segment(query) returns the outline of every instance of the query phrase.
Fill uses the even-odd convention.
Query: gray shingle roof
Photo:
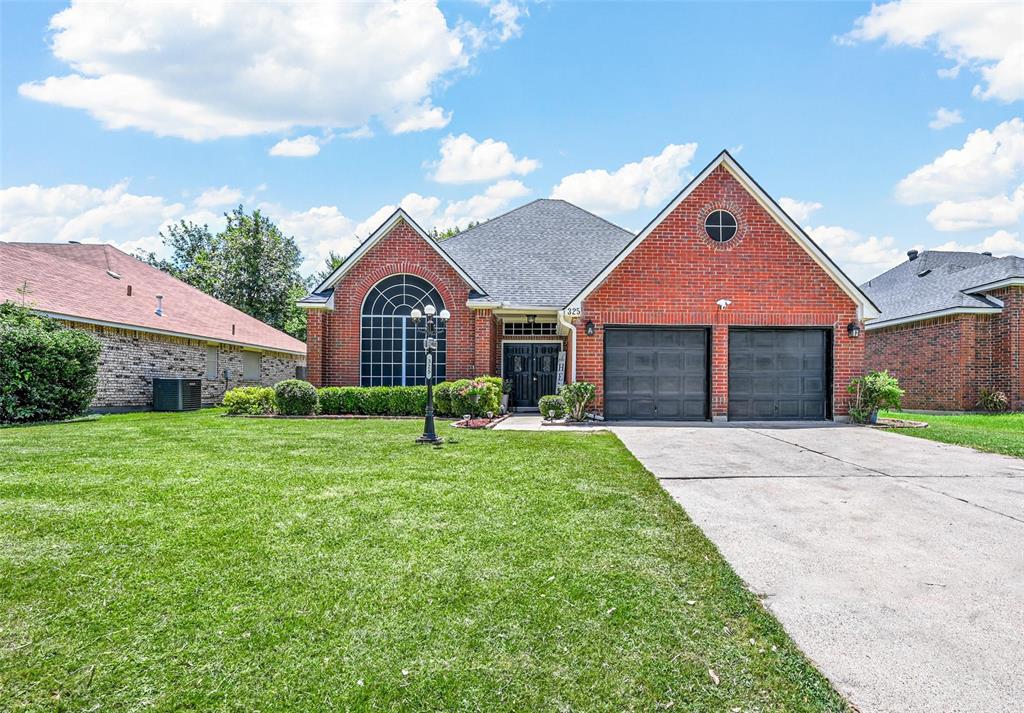
[[[532,306],[563,307],[633,239],[633,234],[565,201],[554,199],[539,199],[439,243],[440,247],[486,290],[489,300]]]
[[[978,253],[964,252],[924,251],[916,260],[909,260],[860,286],[881,310],[882,316],[874,324],[955,308],[969,309],[999,307],[997,303],[985,298],[983,294],[971,294],[974,288],[1009,278],[1024,278],[1024,258],[1013,256],[999,258]]]

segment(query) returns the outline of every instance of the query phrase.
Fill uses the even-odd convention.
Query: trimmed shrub
[[[445,416],[455,416],[452,401],[452,392],[453,382],[444,381],[438,384],[433,387],[435,414]]]
[[[325,387],[319,390],[320,413],[331,415],[351,414],[356,415],[370,415],[411,416],[424,414],[426,404],[426,386],[378,386],[376,387]]]
[[[566,412],[566,405],[564,400],[561,396],[549,394],[541,397],[538,403],[540,413],[546,419],[559,419],[564,417]]]
[[[0,305],[0,422],[18,422],[64,420],[84,414],[95,396],[100,343],[91,335],[81,330],[66,328],[53,319],[36,315],[28,308],[9,302]]]
[[[260,415],[273,413],[275,409],[275,392],[273,388],[256,386],[237,387],[227,391],[224,396],[223,403],[230,415]]]
[[[362,399],[362,389],[358,387],[323,387],[318,390],[319,413],[330,415],[357,414],[361,413]]]
[[[276,405],[278,413],[285,415],[312,415],[317,408],[318,396],[316,388],[309,382],[297,379],[289,379],[277,383],[274,387]]]
[[[594,399],[596,395],[596,388],[592,383],[582,381],[563,385],[559,391],[559,395],[564,399],[565,405],[569,418],[579,421],[586,419],[586,409]]]

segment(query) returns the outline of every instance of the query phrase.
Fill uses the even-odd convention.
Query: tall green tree
[[[344,263],[346,257],[331,250],[324,260],[324,267],[318,272],[311,277],[310,284],[311,289],[315,288],[334,272],[334,271]]]
[[[214,235],[207,227],[184,221],[170,227],[161,237],[172,255],[167,259],[158,259],[153,253],[137,255],[139,258],[226,303],[276,328],[304,340],[306,329],[304,312],[295,306],[295,301],[305,295],[306,285],[299,272],[302,257],[293,237],[284,235],[275,224],[258,210],[248,213],[240,206],[225,215],[227,222],[224,230]]]

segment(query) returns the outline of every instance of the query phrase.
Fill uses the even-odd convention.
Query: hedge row
[[[224,405],[230,414],[258,415],[274,413],[289,415],[303,415],[313,413],[328,415],[417,416],[424,414],[428,392],[425,386],[325,387],[314,390],[307,382],[288,380],[273,387],[242,387],[229,390],[224,397]],[[502,379],[495,377],[484,377],[440,383],[434,387],[434,413],[439,416],[460,417],[466,414],[479,416],[500,411]]]

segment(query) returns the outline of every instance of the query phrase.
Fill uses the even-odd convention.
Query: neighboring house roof
[[[505,303],[516,306],[562,308],[634,237],[632,233],[566,201],[554,199],[538,199],[440,242],[440,247],[476,278],[487,297],[476,302]]]
[[[297,354],[307,353],[304,343],[108,245],[96,244],[0,243],[0,301],[23,302],[38,312],[73,321],[105,325]],[[162,316],[156,314],[156,295],[162,295]],[[27,284],[28,293],[23,295],[17,291]]]
[[[909,260],[865,283],[861,287],[881,309],[883,315],[870,328],[958,313],[992,313],[1002,310],[1002,303],[996,298],[986,296],[984,290],[996,288],[1005,284],[1024,284],[1024,258],[1014,256],[998,257],[973,252],[923,251],[915,259]]]
[[[878,318],[878,308],[872,301],[838,266],[746,171],[728,152],[724,150],[693,178],[657,216],[567,304],[578,307],[588,295],[599,286],[618,265],[649,235],[719,166],[723,166],[788,233],[857,305],[859,316],[864,319]]]

